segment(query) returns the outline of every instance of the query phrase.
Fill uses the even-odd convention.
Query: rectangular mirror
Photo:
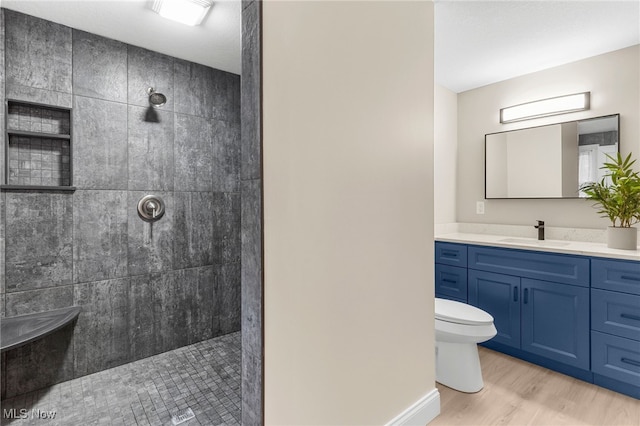
[[[562,198],[572,198],[585,197],[578,189],[583,183],[602,179],[603,171],[599,169],[606,160],[606,154],[613,155],[619,150],[619,114],[490,134],[485,135],[485,199]]]

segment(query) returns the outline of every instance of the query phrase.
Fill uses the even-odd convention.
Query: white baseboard
[[[385,425],[386,426],[425,426],[440,414],[440,396],[437,388],[435,388]]]

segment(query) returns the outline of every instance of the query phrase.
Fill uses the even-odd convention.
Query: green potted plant
[[[612,224],[608,229],[607,238],[607,245],[611,248],[637,250],[637,229],[632,226],[640,221],[640,175],[631,168],[636,161],[631,159],[631,153],[624,158],[618,152],[616,157],[606,155],[610,162],[605,162],[602,168],[607,170],[605,176],[598,182],[589,182],[582,185],[580,189],[585,193],[588,199],[596,202],[594,207],[599,208],[598,213],[603,217],[609,218]]]

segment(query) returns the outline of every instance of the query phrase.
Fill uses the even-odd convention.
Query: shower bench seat
[[[79,315],[81,308],[75,306],[60,309],[0,319],[0,352],[4,352],[11,349],[21,346],[43,337],[56,331],[70,323]]]

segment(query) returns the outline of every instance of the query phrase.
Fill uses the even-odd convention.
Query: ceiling
[[[241,73],[241,0],[216,0],[205,20],[200,26],[191,27],[171,21],[161,17],[151,10],[152,0],[0,0],[3,7],[113,39],[159,52],[175,57],[199,63],[236,74]]]
[[[640,0],[614,1],[610,0],[566,1],[539,0],[535,1],[471,1],[435,0],[435,79],[437,83],[457,93],[500,81],[605,53],[640,43]]]
[[[435,0],[435,77],[437,83],[457,93],[518,76],[630,46],[640,43],[640,0],[561,1],[541,0],[517,1],[483,1]],[[237,74],[241,73],[241,2],[237,0],[217,1],[202,26],[188,27],[162,18],[150,10],[151,0],[3,0],[1,6],[76,28]]]

